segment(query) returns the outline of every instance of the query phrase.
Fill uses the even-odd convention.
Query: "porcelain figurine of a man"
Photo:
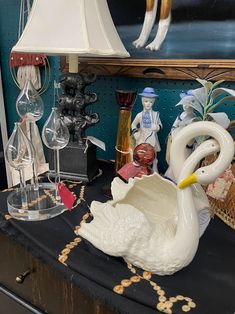
[[[132,133],[136,143],[136,146],[142,143],[148,143],[153,146],[157,157],[157,154],[161,149],[157,133],[162,128],[162,124],[160,119],[159,112],[153,110],[153,106],[158,95],[156,94],[154,89],[150,87],[147,87],[138,95],[141,96],[141,101],[143,106],[143,110],[137,114],[131,125]],[[157,158],[153,165],[153,170],[157,172]]]

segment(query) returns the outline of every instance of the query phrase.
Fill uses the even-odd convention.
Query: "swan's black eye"
[[[205,171],[203,170],[200,172],[205,173]]]

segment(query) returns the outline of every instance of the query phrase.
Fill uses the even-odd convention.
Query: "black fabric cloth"
[[[0,192],[0,230],[13,238],[18,242],[22,244],[35,255],[59,271],[70,281],[74,283],[93,297],[99,299],[119,313],[142,314],[152,314],[158,312],[156,308],[158,302],[158,296],[148,280],[141,280],[125,288],[122,295],[115,293],[112,289],[121,283],[122,279],[129,279],[134,276],[122,258],[115,258],[107,255],[97,249],[85,240],[83,240],[71,250],[66,261],[67,267],[59,262],[58,258],[65,246],[76,238],[74,231],[75,227],[79,225],[82,218],[89,209],[89,205],[92,200],[107,201],[102,191],[103,187],[111,182],[113,167],[108,164],[102,164],[103,174],[92,183],[85,187],[85,197],[86,201],[77,206],[72,212],[67,212],[55,218],[39,222],[25,222],[12,219],[6,220],[7,209],[6,200],[10,192]],[[196,308],[192,308],[189,313],[212,314],[235,314],[235,232],[216,217],[214,218],[201,239],[197,253],[192,263],[184,269],[171,276],[162,276],[152,275],[151,280],[161,286],[167,298],[182,295],[193,299],[196,304]],[[182,306],[188,303],[184,301],[175,302],[172,309],[173,313],[184,313]],[[77,186],[73,190],[78,196],[81,186]],[[143,275],[143,270],[136,268],[137,274]]]

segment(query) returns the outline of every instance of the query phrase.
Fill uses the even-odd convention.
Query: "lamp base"
[[[88,145],[87,149],[85,144],[71,144],[67,145],[64,149],[60,150],[60,176],[62,179],[66,179],[78,181],[89,182],[97,175],[99,170],[98,163],[96,156],[96,146],[88,141]],[[50,175],[55,176],[54,158],[53,151],[49,151],[49,163]]]
[[[37,190],[34,185],[28,185],[24,188],[19,188],[14,191],[9,195],[7,200],[8,210],[9,214],[14,218],[18,220],[29,221],[37,221],[49,219],[59,215],[66,211],[67,209],[64,204],[57,200],[56,195],[56,185],[49,183],[40,183]]]

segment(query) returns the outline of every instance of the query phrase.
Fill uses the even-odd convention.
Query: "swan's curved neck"
[[[220,165],[226,162],[229,164],[231,161],[231,157],[234,153],[234,146],[228,145],[228,141],[233,141],[228,136],[227,132],[222,127],[217,124],[213,122],[206,122],[196,122],[191,124],[184,128],[177,134],[172,143],[171,148],[170,156],[172,161],[173,171],[178,182],[179,180],[179,176],[181,172],[182,166],[187,158],[187,144],[193,139],[199,136],[209,136],[214,138],[219,143],[221,152],[225,152],[222,157],[221,153],[213,165],[216,170],[217,168],[218,175],[220,170]],[[223,163],[221,161],[223,157]],[[191,169],[192,173],[194,169]]]
[[[178,216],[178,220],[176,232],[174,237],[171,242],[172,252],[176,252],[177,256],[181,258],[181,263],[186,262],[185,266],[189,262],[193,259],[197,249],[199,240],[199,225],[197,213],[194,202],[193,195],[191,187],[188,187],[182,190],[177,187],[177,200]],[[196,159],[192,159],[192,164],[188,163],[185,163],[179,176],[180,179],[186,177],[192,173],[192,171],[196,166]],[[177,247],[177,250],[173,249]]]
[[[186,127],[180,131],[174,139],[171,148],[171,157],[172,163],[176,163],[179,169],[178,180],[181,180],[191,174],[200,160],[200,154],[198,154],[198,161],[197,158],[192,159],[190,163],[185,161],[187,157],[186,145],[194,138],[198,136],[204,136],[204,135],[212,137],[218,141],[221,151],[219,156],[213,164],[213,172],[219,175],[226,162],[228,166],[231,161],[231,157],[234,153],[234,149],[233,145],[230,145],[232,140],[224,129],[215,123],[211,122],[196,122]],[[171,243],[172,249],[177,246],[177,254],[182,257],[182,260],[189,261],[193,258],[197,249],[199,238],[199,228],[198,219],[193,198],[191,187],[188,187],[183,190],[177,189],[178,211],[178,220],[176,233]],[[190,156],[188,160],[190,162]]]

